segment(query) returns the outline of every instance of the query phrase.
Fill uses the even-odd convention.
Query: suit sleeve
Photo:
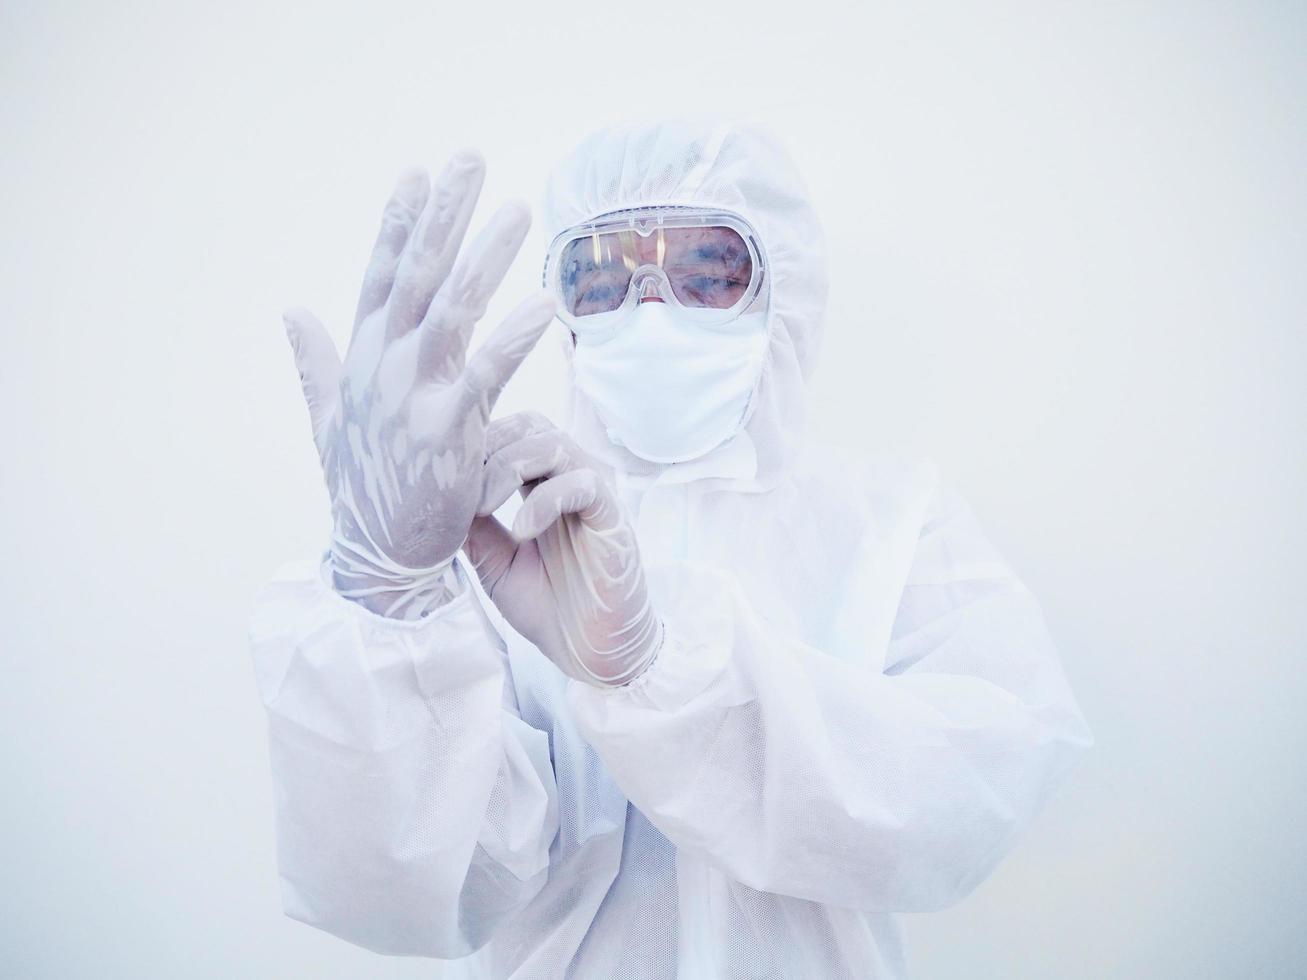
[[[651,669],[627,686],[603,691],[571,681],[568,693],[579,726],[625,793],[673,842],[754,889],[874,912],[930,911],[946,907],[966,896],[994,869],[1092,738],[1063,673],[1037,602],[989,546],[964,504],[937,492],[919,521],[891,628],[861,658],[840,658],[772,627],[728,573],[688,565],[658,570],[660,607],[669,632]],[[840,637],[844,649],[858,638]]]
[[[547,878],[551,842],[558,831],[558,798],[547,734],[524,723],[518,712],[503,647],[460,566],[460,595],[421,622],[402,622],[377,616],[336,594],[314,562],[285,566],[257,596],[250,637],[261,696],[266,708],[274,795],[277,851],[284,908],[288,915],[379,953],[457,958],[475,951],[541,890]]]

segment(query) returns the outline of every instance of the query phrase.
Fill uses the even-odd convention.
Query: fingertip
[[[520,544],[535,537],[530,531],[530,525],[527,519],[529,512],[528,507],[524,506],[516,514],[509,532],[516,543]]]
[[[471,147],[464,147],[457,150],[450,156],[436,180],[436,186],[464,198],[466,206],[470,208],[479,195],[485,178],[485,159],[479,151]]]
[[[492,516],[505,501],[507,497],[496,503],[496,496],[487,492],[478,504],[477,517],[484,518]]]
[[[530,227],[532,216],[530,204],[524,197],[514,197],[505,202],[500,208],[500,212],[506,220],[516,225],[520,224],[524,230]]]
[[[296,341],[303,318],[307,311],[301,307],[288,307],[282,311],[282,320],[284,329],[292,342]]]
[[[411,203],[421,199],[428,189],[428,175],[425,168],[419,165],[410,165],[402,170],[397,178],[394,191],[394,195],[404,201]]]
[[[557,293],[551,289],[543,288],[539,290],[534,298],[534,302],[538,303],[541,310],[548,312],[551,318],[558,315],[561,310],[561,302]]]
[[[454,151],[449,160],[450,168],[462,171],[485,170],[486,164],[484,156],[477,148],[470,146],[462,146]]]
[[[556,295],[552,290],[542,289],[529,295],[518,304],[514,311],[515,317],[530,324],[546,323],[556,315],[560,305]]]

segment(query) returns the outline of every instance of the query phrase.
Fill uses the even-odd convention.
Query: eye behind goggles
[[[544,271],[544,285],[557,293],[561,319],[577,334],[605,331],[618,325],[640,302],[659,301],[677,306],[682,314],[703,324],[725,324],[765,303],[765,262],[756,231],[740,216],[726,211],[666,206],[614,212],[564,231],[551,242]]]

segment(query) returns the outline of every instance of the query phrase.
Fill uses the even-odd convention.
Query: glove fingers
[[[594,470],[581,468],[572,470],[544,481],[531,490],[513,522],[512,535],[519,542],[536,538],[547,530],[564,515],[576,513],[585,525],[595,530],[607,530],[615,525],[616,507],[599,476]]]
[[[507,445],[533,434],[554,431],[561,431],[554,423],[541,413],[533,411],[522,411],[493,420],[486,429],[485,448],[487,459]]]
[[[536,344],[554,318],[556,302],[551,293],[542,291],[519,305],[473,355],[462,374],[463,385],[469,401],[480,408],[484,417],[489,418],[490,412],[509,380]]]
[[[524,240],[530,225],[530,210],[523,202],[512,202],[500,208],[457,260],[452,271],[435,295],[420,326],[422,341],[419,357],[419,370],[423,377],[432,380],[453,379],[463,368],[468,341],[474,325],[484,314],[490,298],[498,288]]]
[[[588,458],[579,452],[570,438],[557,429],[527,436],[500,448],[486,460],[482,497],[478,509],[479,514],[492,514],[518,490],[529,483],[559,475],[570,470],[581,468],[588,463]]]
[[[423,214],[410,238],[398,265],[388,307],[386,337],[392,340],[414,329],[426,313],[435,294],[449,274],[461,245],[481,190],[485,174],[484,159],[474,150],[462,150],[452,157],[434,183]]]
[[[381,225],[364,278],[354,320],[354,332],[365,318],[383,306],[389,297],[400,259],[411,232],[426,202],[428,194],[428,176],[424,169],[414,167],[403,172],[384,210]]]
[[[292,308],[282,315],[293,351],[304,397],[308,407],[315,444],[321,455],[328,426],[334,414],[338,400],[342,368],[340,359],[330,335],[313,314],[302,308]]]

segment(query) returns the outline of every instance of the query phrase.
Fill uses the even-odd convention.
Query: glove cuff
[[[453,555],[438,564],[424,568],[407,567],[378,555],[364,556],[334,535],[327,557],[333,586],[338,594],[381,616],[406,621],[421,620],[462,593],[464,588],[455,570]]]
[[[624,687],[643,676],[653,664],[665,642],[666,630],[664,621],[650,610],[647,625],[641,631],[649,638],[641,650],[640,645],[635,645],[619,654],[606,657],[601,670],[573,651],[573,659],[576,669],[573,675],[591,686],[608,689]]]

